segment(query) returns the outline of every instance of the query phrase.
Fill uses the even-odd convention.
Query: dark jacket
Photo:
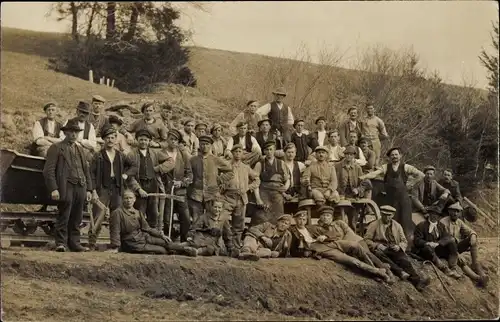
[[[230,224],[228,218],[224,218],[221,215],[219,219],[213,219],[208,211],[200,216],[198,218],[193,224],[188,234],[188,238],[192,238],[194,243],[198,248],[203,247],[211,246],[217,249],[219,248],[219,242],[221,235],[226,243],[226,247],[231,248],[232,238],[232,233]]]
[[[413,240],[415,250],[418,252],[419,249],[425,247],[427,242],[436,242],[443,245],[450,241],[452,239],[451,235],[447,232],[446,228],[443,223],[439,222],[438,221],[436,229],[438,229],[439,235],[437,239],[434,234],[429,233],[429,221],[425,220],[417,225],[414,231],[414,242]]]
[[[58,190],[60,195],[60,200],[64,200],[66,196],[67,184],[70,173],[71,157],[69,149],[69,145],[67,141],[61,141],[50,146],[47,152],[46,161],[44,166],[43,173],[47,189],[49,194],[54,190]],[[91,192],[93,189],[92,179],[90,173],[88,162],[85,162],[85,153],[83,148],[77,144],[77,150],[83,160],[82,167],[85,177],[85,182],[84,186],[87,191]]]
[[[289,229],[292,237],[291,239],[290,250],[290,256],[295,257],[310,257],[310,248],[305,241],[304,237],[299,231],[295,225]],[[310,233],[313,237],[312,230],[312,226],[307,226],[305,227]]]
[[[165,184],[166,193],[170,193],[173,181],[182,181],[182,186],[174,190],[175,195],[181,195],[185,196],[187,193],[187,187],[192,183],[193,179],[193,175],[190,160],[191,157],[188,153],[186,149],[177,149],[177,155],[175,161],[172,160],[164,164],[159,167],[159,172],[163,181]]]

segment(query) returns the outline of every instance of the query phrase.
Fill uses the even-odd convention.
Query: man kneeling
[[[212,202],[211,208],[197,219],[193,224],[191,229],[188,234],[187,240],[188,241],[180,244],[184,247],[184,252],[190,256],[218,256],[220,249],[219,245],[220,237],[222,236],[225,242],[227,254],[231,254],[233,249],[232,244],[232,236],[231,229],[228,217],[224,218],[221,217],[224,203],[220,198],[216,198]]]
[[[239,255],[239,259],[253,260],[256,261],[260,258],[268,258],[287,257],[289,254],[289,249],[291,242],[291,235],[288,230],[290,226],[291,216],[289,215],[281,215],[277,220],[276,226],[268,222],[263,223],[249,228],[243,241],[243,246],[240,251]]]
[[[428,285],[430,281],[428,277],[423,278],[417,272],[405,251],[407,247],[407,241],[402,227],[399,223],[392,219],[397,210],[393,207],[386,205],[380,207],[381,214],[381,218],[371,223],[368,227],[365,236],[365,240],[372,252],[384,262],[389,264],[396,275],[403,280],[408,279],[419,291]]]
[[[136,198],[134,192],[130,190],[125,190],[123,194],[122,206],[111,213],[109,226],[110,232],[110,244],[111,252],[118,252],[119,249],[124,252],[133,253],[166,254],[170,251],[183,251],[183,248],[171,242],[170,238],[164,236],[158,231],[150,227],[147,222],[143,213],[133,208]]]

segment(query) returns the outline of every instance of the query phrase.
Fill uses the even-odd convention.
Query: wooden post
[[[115,81],[114,78],[111,82],[111,86],[113,89]]]
[[[93,71],[91,70],[89,70],[89,82],[93,83],[93,78],[94,80],[93,75]]]
[[[106,80],[106,86],[109,87],[110,85],[110,80],[108,77]]]
[[[103,85],[103,77],[101,77],[99,81],[99,84],[102,85]]]

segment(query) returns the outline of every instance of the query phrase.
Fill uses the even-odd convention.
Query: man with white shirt
[[[94,153],[98,151],[98,147],[95,129],[94,127],[88,120],[91,110],[90,105],[86,102],[80,101],[77,106],[77,116],[73,119],[77,121],[79,126],[82,131],[78,132],[77,141],[84,149],[87,161],[90,161]],[[60,133],[60,138],[64,140],[65,135],[62,130]],[[66,120],[65,126],[68,122]]]
[[[310,135],[314,138],[318,145],[323,146],[327,144],[328,142],[328,133],[326,130],[326,121],[325,117],[321,116],[316,119],[315,123],[317,127],[317,130],[311,133]]]
[[[244,122],[239,122],[236,126],[238,134],[230,138],[228,141],[226,149],[225,154],[226,159],[231,160],[232,156],[231,152],[233,145],[239,144],[244,147],[242,162],[252,167],[258,162],[261,158],[262,153],[261,148],[255,137],[251,135],[248,131],[248,123]]]
[[[339,134],[337,129],[330,131],[328,135],[328,143],[324,146],[329,150],[329,154],[328,161],[331,162],[337,162],[341,161],[344,157],[344,153],[345,147],[340,146],[340,139]]]
[[[46,115],[45,117],[35,122],[32,131],[33,140],[32,153],[38,156],[45,157],[47,153],[48,148],[54,143],[61,141],[60,135],[62,124],[55,119],[57,112],[58,108],[56,102],[50,102],[44,105],[44,111]]]
[[[195,133],[194,134],[195,121],[192,119],[187,119],[183,124],[184,129],[180,131],[182,135],[182,141],[188,152],[191,156],[194,156],[198,155],[200,145],[199,140]]]
[[[357,146],[358,140],[358,133],[355,131],[351,131],[349,134],[349,141],[346,147],[348,146],[352,146],[355,150],[356,154],[355,155],[355,163],[362,167],[366,165],[367,161],[363,152],[361,148]]]
[[[288,190],[283,194],[285,201],[289,201],[297,197],[301,194],[302,190],[300,179],[302,174],[306,167],[304,163],[295,160],[296,150],[296,146],[292,143],[290,143],[285,146],[284,151],[285,155],[284,160],[285,165],[289,169],[290,173],[290,186]]]
[[[271,132],[278,130],[281,134],[286,143],[290,142],[292,130],[291,130],[294,123],[294,117],[292,111],[290,107],[283,103],[283,100],[287,95],[286,91],[284,87],[281,87],[272,92],[275,100],[262,106],[257,109],[256,113],[261,115],[261,116],[269,118],[273,127]]]

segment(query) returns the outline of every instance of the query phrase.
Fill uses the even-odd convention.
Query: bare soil
[[[246,262],[224,257],[202,258],[191,258],[180,256],[164,256],[98,253],[61,253],[24,249],[3,250],[1,262],[4,320],[108,320],[112,321],[135,320],[229,320],[336,319],[361,319],[378,320],[415,319],[419,320],[438,319],[489,319],[498,316],[497,240],[484,240],[480,249],[484,267],[491,279],[486,289],[478,289],[467,277],[457,282],[439,273],[456,299],[456,303],[448,296],[431,268],[417,263],[432,279],[431,285],[421,294],[409,283],[400,281],[391,286],[374,281],[327,260],[297,259],[276,259]]]

